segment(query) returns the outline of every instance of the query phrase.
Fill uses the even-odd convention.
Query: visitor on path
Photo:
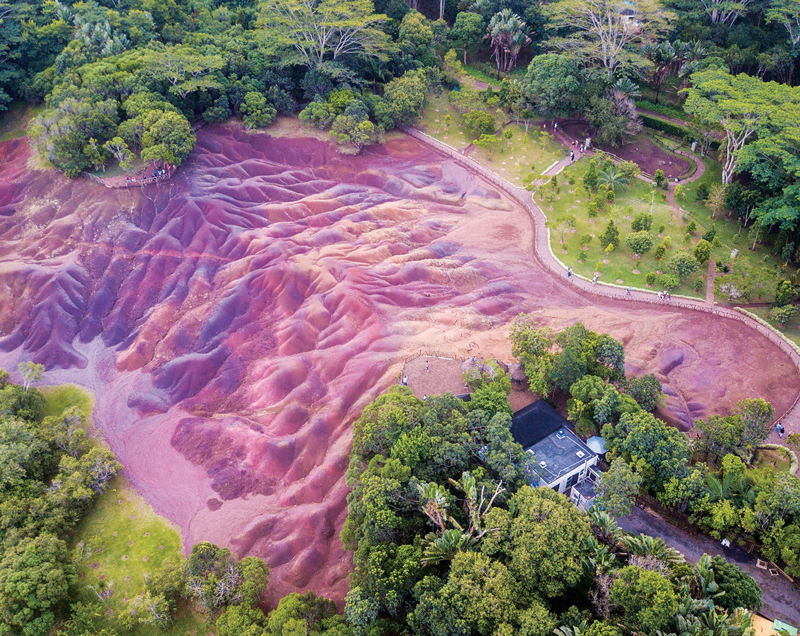
[[[658,294],[659,301],[663,301],[663,292],[659,291]]]
[[[574,162],[575,156],[574,150],[573,149],[570,153],[570,158],[571,162]]]
[[[599,278],[599,275],[597,274],[595,274],[592,280],[592,284],[595,286]]]
[[[571,279],[572,275],[572,268],[570,267],[568,267],[567,275],[568,279]]]
[[[554,122],[554,131],[557,130],[557,126],[558,126],[557,122]]]
[[[405,386],[409,385],[408,384],[408,376],[406,375],[404,375],[402,380],[402,384]]]
[[[630,297],[632,294],[632,290],[631,286],[628,286],[626,292],[626,296]]]
[[[430,371],[429,370],[429,361],[426,360],[426,372]]]
[[[671,294],[667,291],[665,291],[666,298],[668,301],[671,300]]]

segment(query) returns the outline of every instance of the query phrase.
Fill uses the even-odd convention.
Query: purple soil
[[[668,388],[665,416],[686,429],[691,418],[726,412],[738,399],[763,395],[781,412],[795,400],[800,384],[794,366],[774,345],[743,324],[685,310],[597,298],[548,273],[534,256],[532,220],[484,182],[410,138],[399,138],[354,158],[340,156],[332,145],[319,141],[244,134],[237,126],[209,126],[198,133],[198,149],[169,183],[142,189],[112,189],[30,168],[26,140],[0,143],[0,364],[9,370],[28,358],[47,365],[49,383],[73,381],[96,393],[95,419],[132,481],[158,512],[180,525],[186,547],[205,539],[263,558],[272,570],[268,604],[290,591],[310,590],[343,600],[351,563],[338,538],[346,513],[344,472],[348,462],[351,424],[363,407],[396,379],[405,356],[434,348],[461,358],[476,355],[511,360],[507,324],[522,310],[558,329],[579,319],[592,329],[610,332],[626,344],[630,372],[655,372]]]
[[[659,169],[663,171],[666,178],[671,179],[684,175],[689,171],[692,165],[690,160],[667,152],[642,133],[635,137],[632,142],[617,148],[609,146],[600,145],[592,141],[592,147],[611,153],[624,160],[636,162],[643,172],[652,175]],[[590,127],[586,123],[570,120],[559,125],[572,139],[583,139],[590,134]]]

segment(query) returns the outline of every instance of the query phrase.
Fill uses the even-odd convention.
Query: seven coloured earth
[[[607,332],[625,343],[628,373],[657,373],[667,397],[660,415],[686,431],[692,419],[726,412],[741,398],[767,396],[780,414],[793,403],[800,385],[793,363],[775,345],[743,323],[688,310],[594,296],[546,270],[534,251],[533,223],[524,209],[459,165],[414,140],[399,135],[354,157],[341,156],[332,144],[318,139],[248,134],[235,124],[202,128],[196,150],[172,180],[157,186],[115,189],[37,169],[25,139],[0,143],[0,367],[11,368],[29,359],[46,365],[48,383],[74,382],[96,393],[95,420],[135,486],[182,531],[185,547],[204,539],[230,547],[240,555],[261,556],[270,568],[270,604],[290,592],[310,590],[342,601],[351,563],[338,538],[346,513],[346,472],[352,424],[363,407],[394,382],[406,357],[428,350],[511,361],[508,326],[523,311],[557,330],[580,320],[590,329]]]

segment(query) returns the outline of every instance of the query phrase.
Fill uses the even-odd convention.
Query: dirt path
[[[588,293],[618,300],[623,303],[640,302],[677,307],[709,313],[743,322],[766,337],[790,357],[800,373],[800,352],[779,333],[742,312],[717,306],[707,301],[686,297],[675,297],[666,303],[658,299],[655,292],[636,288],[628,295],[626,287],[602,282],[596,283],[574,273],[571,279],[573,285]],[[451,157],[469,169],[484,177],[510,196],[528,211],[535,224],[534,242],[534,253],[546,268],[565,279],[566,266],[555,255],[552,251],[546,217],[533,199],[531,192],[513,185],[502,177],[451,147],[413,128],[402,128],[406,133]],[[800,410],[798,406],[799,397],[784,414],[776,419],[782,421],[789,432],[800,432]],[[698,169],[686,182],[698,179],[703,173]]]
[[[715,264],[713,259],[709,259],[708,266],[707,280],[706,287],[706,302],[712,304],[714,303],[714,295],[715,287],[714,283],[716,268]]]
[[[618,523],[624,530],[637,534],[645,534],[661,538],[670,546],[682,552],[690,562],[696,563],[704,553],[712,556],[719,555],[736,564],[755,579],[761,588],[763,604],[761,613],[770,618],[777,618],[793,625],[800,625],[800,606],[797,589],[781,575],[771,576],[768,571],[756,567],[756,558],[737,546],[726,548],[719,543],[705,536],[692,534],[671,524],[659,515],[634,507],[631,516],[618,519]]]

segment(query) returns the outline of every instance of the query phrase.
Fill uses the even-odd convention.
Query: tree
[[[336,615],[336,606],[332,601],[316,595],[311,591],[304,594],[291,593],[283,597],[280,601],[277,608],[270,613],[268,619],[268,632],[270,636],[281,636],[285,625],[292,620],[303,620],[306,624],[306,628],[310,631],[318,631],[320,624]]]
[[[713,24],[727,25],[729,27],[734,23],[736,19],[744,15],[747,11],[749,6],[753,0],[700,0],[703,8]]]
[[[614,220],[610,219],[607,224],[605,229],[599,240],[602,247],[605,248],[612,244],[616,248],[619,243],[619,231]]]
[[[694,257],[701,266],[705,266],[708,262],[711,256],[712,250],[711,244],[702,238],[695,247],[693,253]]]
[[[714,603],[718,606],[731,611],[737,608],[743,608],[755,612],[762,607],[761,590],[755,580],[736,565],[728,562],[723,556],[715,555],[710,560],[710,566],[713,573],[715,582],[722,595],[714,598]]]
[[[605,97],[592,96],[589,101],[589,106],[586,112],[586,118],[596,131],[595,135],[599,143],[619,146],[623,144],[625,140],[638,134],[641,130],[642,125],[637,113],[635,104],[627,95],[615,90],[610,90]]]
[[[23,539],[16,545],[6,549],[0,562],[0,626],[4,625],[11,629],[8,634],[16,633],[25,636],[46,636],[54,627],[56,612],[67,598],[69,587],[77,581],[69,556],[69,552],[64,542],[49,534],[41,534],[37,537]]]
[[[630,233],[626,238],[626,243],[633,253],[638,256],[648,252],[652,249],[653,243],[652,233],[645,231]]]
[[[643,68],[647,67],[647,60],[639,53],[634,52],[635,45],[658,39],[668,28],[674,16],[663,9],[658,0],[559,0],[546,6],[545,12],[554,31],[566,31],[569,35],[550,39],[551,44],[557,48],[570,52],[603,68],[609,81],[619,70]],[[636,19],[630,19],[632,11]]]
[[[697,259],[685,251],[675,253],[670,259],[667,266],[679,279],[683,279],[693,273],[696,272],[699,266]]]
[[[752,454],[757,446],[765,441],[770,434],[775,415],[774,407],[768,402],[760,397],[756,399],[746,399],[736,403],[734,414],[740,416],[743,426],[741,437],[741,443]]]
[[[334,120],[331,131],[331,135],[335,137],[340,144],[350,144],[358,153],[365,146],[377,141],[377,131],[373,123],[369,121],[366,117],[362,118],[351,115],[341,114]]]
[[[631,470],[623,458],[617,457],[612,462],[609,470],[602,474],[596,489],[597,494],[596,505],[614,517],[629,516],[634,502],[639,493],[643,480],[642,476]]]
[[[787,31],[792,47],[796,48],[800,42],[800,0],[772,0],[766,12],[766,17],[768,21],[783,25]]]
[[[166,111],[154,111],[145,115],[144,122],[144,132],[142,136],[142,145],[141,158],[146,161],[151,161],[165,165],[180,165],[183,161],[195,147],[195,136],[187,119],[182,114]]]
[[[475,110],[467,113],[462,116],[462,122],[465,128],[477,136],[494,134],[497,125],[494,117],[485,111],[479,110]]]
[[[653,411],[657,406],[659,401],[663,394],[662,386],[654,374],[650,374],[640,377],[633,376],[627,383],[624,391],[635,400],[644,411]]]
[[[266,619],[263,612],[257,608],[253,608],[243,605],[231,605],[225,609],[216,621],[217,636],[264,636],[267,632],[265,631]],[[276,633],[281,635],[280,631]],[[307,633],[303,630],[303,634]]]
[[[105,142],[104,147],[119,163],[124,170],[130,169],[132,154],[125,141],[121,137],[117,136]]]
[[[170,85],[169,92],[183,99],[195,92],[202,92],[220,88],[220,84],[211,74],[223,68],[225,64],[223,58],[219,55],[206,55],[201,53],[193,47],[184,45],[171,45],[159,50],[148,52],[145,57],[146,73],[154,80],[158,82],[165,82]]]
[[[524,314],[520,314],[514,319],[509,334],[512,345],[512,355],[520,361],[524,367],[531,391],[540,395],[547,395],[550,391],[550,385],[548,377],[553,357],[550,351],[553,341],[553,333],[548,327],[539,327],[535,320]]]
[[[375,57],[385,61],[394,47],[382,27],[390,20],[387,16],[375,13],[372,0],[266,0],[261,3],[259,23],[275,41],[296,50],[296,61],[305,65],[312,70],[322,65],[326,60],[337,61],[350,56],[361,57]]]
[[[467,49],[477,45],[486,31],[486,26],[483,18],[479,13],[462,11],[457,14],[450,36],[459,44],[459,47],[463,49],[463,58],[465,66],[467,62]]]
[[[35,384],[37,384],[44,378],[45,370],[44,365],[29,361],[26,363],[19,363],[18,370],[22,377],[23,381],[23,390],[27,393],[30,388]]]
[[[492,557],[501,559],[507,564],[509,573],[519,582],[518,591],[520,602],[527,603],[541,595],[547,598],[558,597],[578,582],[583,574],[582,562],[587,554],[587,540],[591,533],[590,527],[583,514],[563,496],[549,489],[541,488],[534,489],[526,484],[510,497],[508,510],[493,508],[486,517],[486,527],[499,528],[497,532],[487,534],[480,546],[482,552]]]
[[[657,572],[647,571],[635,566],[627,566],[621,570],[620,574],[611,587],[611,600],[624,611],[626,624],[631,630],[646,633],[654,633],[667,627],[676,614],[678,607],[678,598],[669,580]]]
[[[684,109],[701,121],[709,125],[719,124],[724,131],[726,140],[725,159],[723,166],[722,184],[730,184],[737,169],[738,154],[755,133],[764,119],[768,118],[771,106],[782,91],[775,82],[768,84],[759,79],[743,74],[734,76],[715,68],[695,73],[691,77],[694,87],[686,90],[687,98]]]
[[[622,171],[613,165],[599,172],[598,179],[599,183],[604,185],[611,190],[615,190],[627,186],[629,179]]]
[[[260,93],[252,91],[245,94],[244,102],[240,106],[240,111],[244,114],[243,123],[247,129],[264,128],[274,121],[277,115],[277,111],[272,105],[267,103],[266,97]]]
[[[777,324],[784,326],[790,322],[793,317],[797,314],[797,307],[793,305],[782,305],[784,306],[771,307],[769,311],[769,318]]]
[[[337,116],[333,108],[327,102],[320,102],[312,101],[298,115],[299,119],[306,123],[312,123],[322,130],[329,127]]]
[[[580,67],[576,61],[568,56],[555,54],[546,54],[534,57],[529,65],[522,84],[525,97],[532,106],[536,113],[545,118],[551,118],[571,115],[577,107],[577,100],[581,87],[582,73]]]
[[[516,61],[521,49],[531,41],[526,32],[528,26],[520,17],[509,9],[505,8],[493,16],[488,25],[486,38],[490,41],[498,71],[508,72],[516,65]]]
[[[409,125],[418,118],[426,102],[428,87],[427,81],[421,72],[407,71],[402,77],[392,79],[385,87],[385,98],[395,121],[404,125]]]

